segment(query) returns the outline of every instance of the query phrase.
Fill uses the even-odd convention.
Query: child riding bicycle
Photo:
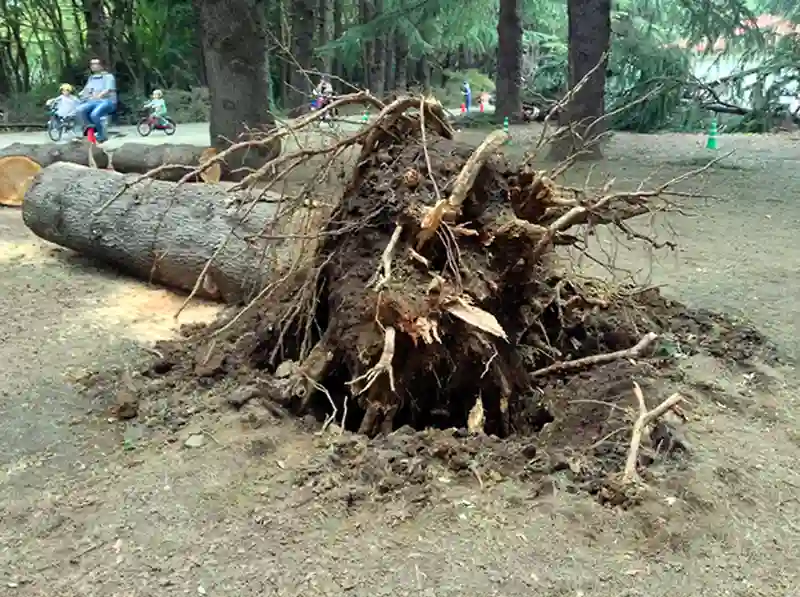
[[[78,97],[74,95],[72,85],[64,83],[59,87],[60,95],[54,98],[48,99],[45,104],[51,110],[54,115],[63,120],[72,119],[76,119],[77,115],[77,111],[80,101]]]
[[[151,99],[144,104],[143,108],[149,110],[151,115],[155,116],[158,120],[156,125],[160,127],[166,126],[167,122],[166,118],[167,116],[167,107],[164,99],[162,90],[156,88],[152,93]]]

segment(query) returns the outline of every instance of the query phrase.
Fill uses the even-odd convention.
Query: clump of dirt
[[[185,340],[158,344],[161,357],[142,372],[138,415],[154,422],[171,408],[148,405],[147,395],[162,396],[168,384],[184,411],[171,424],[187,419],[204,389],[220,395],[212,406],[252,410],[255,403],[282,417],[311,415],[362,436],[337,442],[314,476],[333,464],[337,475],[356,475],[381,491],[430,479],[441,467],[485,482],[484,474],[544,475],[566,469],[581,488],[598,493],[611,472],[622,470],[636,406],[632,390],[636,380],[656,405],[669,391],[662,382],[671,359],[701,349],[737,360],[749,358],[766,343],[758,334],[709,313],[692,313],[654,291],[610,290],[601,284],[570,277],[559,266],[561,245],[577,246],[595,226],[615,224],[625,230],[624,221],[655,208],[660,193],[609,193],[609,189],[561,190],[548,173],[509,166],[497,151],[507,139],[495,131],[475,150],[455,143],[441,107],[429,100],[400,99],[385,108],[363,142],[356,171],[322,232],[311,260],[244,313],[232,311],[215,324],[187,329]],[[662,455],[687,450],[675,421],[652,424],[638,459],[640,468]]]

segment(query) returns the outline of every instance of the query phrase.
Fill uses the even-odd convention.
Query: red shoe
[[[96,138],[95,129],[93,128],[88,128],[87,131],[87,138],[90,143],[95,144],[96,144]]]

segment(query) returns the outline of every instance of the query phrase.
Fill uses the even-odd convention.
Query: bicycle
[[[54,142],[59,142],[65,133],[75,133],[77,118],[72,116],[66,117],[61,117],[56,114],[55,110],[50,109],[50,117],[47,124],[47,133],[49,138]]]
[[[176,123],[170,117],[160,117],[148,111],[140,120],[137,125],[137,133],[146,138],[153,130],[161,130],[168,136],[175,134],[177,127]]]
[[[332,129],[337,126],[338,109],[327,110],[317,121],[317,126],[322,127],[325,123]],[[318,98],[311,103],[311,110],[313,111],[320,110],[333,101],[333,98]]]

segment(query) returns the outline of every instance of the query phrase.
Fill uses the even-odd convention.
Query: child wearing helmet
[[[144,104],[144,108],[150,110],[151,114],[155,115],[159,121],[159,125],[162,126],[166,123],[165,119],[167,114],[167,107],[164,99],[162,90],[156,88],[152,93],[151,100]]]
[[[73,87],[69,84],[65,83],[60,85],[60,95],[54,98],[48,99],[46,105],[61,119],[74,118],[77,116],[77,109],[80,103],[79,98],[73,94]]]

